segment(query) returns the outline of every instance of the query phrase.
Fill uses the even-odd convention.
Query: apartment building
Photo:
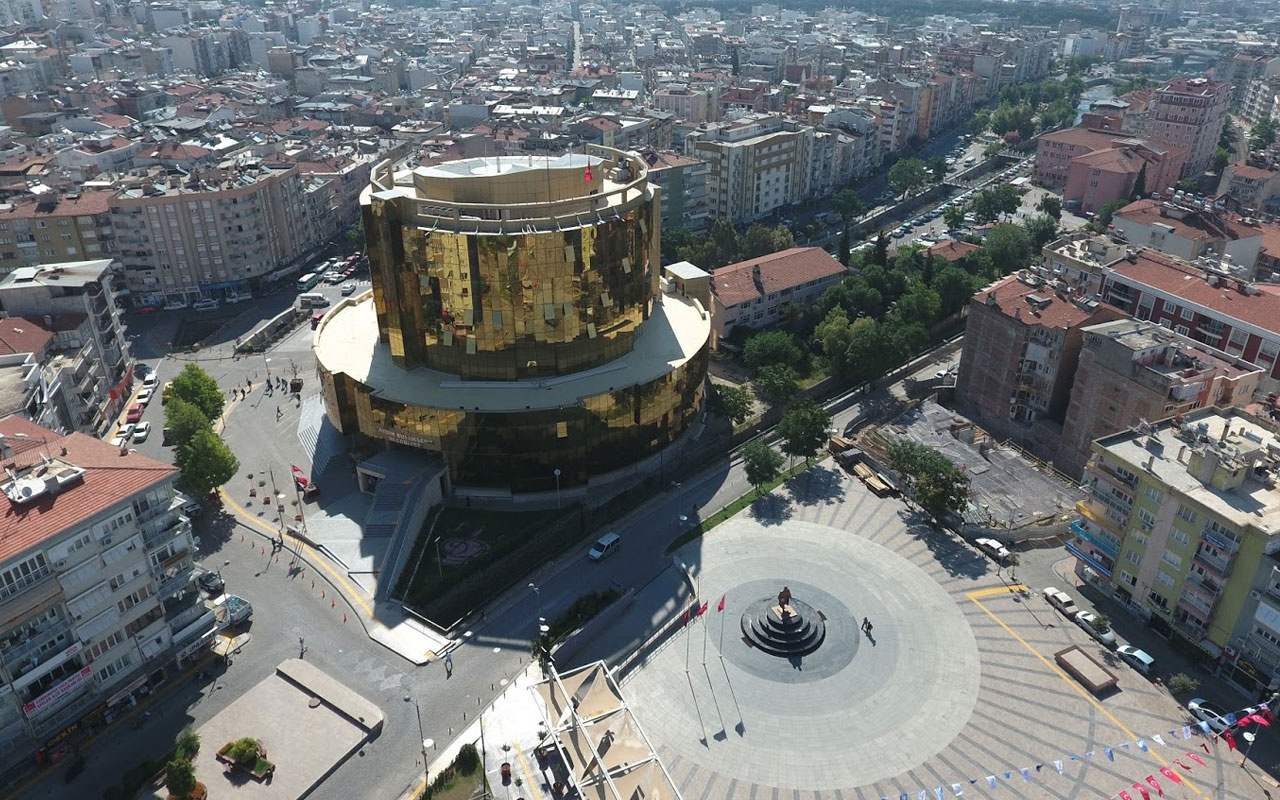
[[[700,125],[713,120],[713,113],[719,108],[714,98],[718,91],[711,87],[692,88],[687,84],[671,84],[655,91],[651,99],[651,105],[656,109],[672,113],[679,119],[691,124]]]
[[[268,276],[301,258],[312,243],[305,236],[304,216],[306,208],[298,166],[246,161],[236,168],[206,171],[182,180],[155,169],[144,177],[131,176],[120,182],[110,204],[110,214],[128,285],[135,304],[184,308],[202,298],[222,299],[228,292],[247,293],[261,286]]]
[[[39,194],[0,204],[0,275],[10,272],[18,266],[98,259],[113,256],[115,249],[109,210],[110,193],[90,190],[75,191],[63,195],[43,187]]]
[[[1090,494],[1076,506],[1081,515],[1071,526],[1075,537],[1067,546],[1077,560],[1077,573],[1143,618],[1159,633],[1183,639],[1198,651],[1205,666],[1251,695],[1270,690],[1280,677],[1280,494],[1274,477],[1280,468],[1280,445],[1274,427],[1237,409],[1202,409],[1192,413],[1128,430],[1097,440],[1084,478]]]
[[[1277,205],[1276,198],[1280,197],[1280,171],[1271,170],[1245,164],[1233,164],[1228,166],[1224,174],[1225,182],[1225,193],[1240,209],[1271,210]]]
[[[815,131],[811,126],[803,125],[776,115],[750,114],[735,121],[703,125],[685,137],[685,153],[706,162],[710,168],[708,191],[713,217],[727,219],[736,223],[747,222],[763,217],[782,207],[802,202],[809,197],[810,162]]]
[[[1181,176],[1198,175],[1208,169],[1218,142],[1232,96],[1232,87],[1220,81],[1200,77],[1174,79],[1157,89],[1147,111],[1149,122],[1147,137],[1156,145],[1181,148],[1187,153]]]
[[[668,231],[681,227],[694,231],[706,230],[711,221],[711,209],[708,192],[709,165],[699,159],[678,153],[668,151],[647,150],[640,154],[648,166],[650,182],[661,187],[661,212],[662,230]]]
[[[1262,369],[1246,361],[1205,346],[1155,323],[1123,319],[1082,328],[1083,342],[1063,426],[1061,444],[1053,463],[1068,476],[1080,475],[1090,455],[1092,442],[1148,420],[1157,420],[1207,407],[1245,405],[1252,402],[1261,379]]]
[[[33,418],[44,418],[50,412],[69,429],[104,434],[123,409],[132,389],[132,358],[123,331],[112,285],[117,265],[108,259],[19,267],[0,279],[0,306],[7,315],[41,321],[43,328],[54,335],[49,360],[24,376],[24,383],[40,396],[40,402],[32,407]]]
[[[1280,296],[1225,273],[1218,266],[1208,270],[1151,249],[1140,249],[1105,268],[1103,299],[1139,320],[1152,320],[1196,341],[1258,365],[1264,370],[1261,390],[1272,393],[1280,387]]]
[[[807,307],[815,302],[825,290],[847,276],[847,270],[839,261],[818,247],[798,247],[722,267],[713,271],[711,279],[712,337],[713,346],[722,338],[731,334],[736,328],[765,329],[783,320],[782,310],[789,305]]]
[[[1052,430],[1035,430],[1036,423],[1044,418],[1051,428],[1061,423],[1067,409],[1070,389],[1083,340],[1082,328],[1123,317],[1123,313],[1071,288],[1064,280],[1026,270],[997,282],[977,293],[970,303],[956,389],[957,402],[987,428],[1003,436],[1012,436],[1032,447],[1038,437],[1050,452],[1056,444]]]
[[[1086,295],[1098,295],[1102,290],[1105,267],[1124,257],[1127,252],[1127,244],[1110,237],[1100,236],[1085,230],[1080,230],[1067,233],[1042,247],[1044,266],[1054,277],[1064,280],[1072,289]]]
[[[1262,246],[1263,234],[1259,225],[1250,225],[1224,210],[1205,203],[1190,204],[1187,200],[1144,198],[1129,204],[1114,214],[1112,224],[1118,234],[1133,247],[1148,247],[1187,261],[1194,261],[1207,255],[1237,266],[1241,277],[1251,277]]]
[[[1070,195],[1064,195],[1065,201],[1082,204],[1086,201],[1099,207],[1109,201],[1127,196],[1122,191],[1127,188],[1131,196],[1139,172],[1145,170],[1147,191],[1160,191],[1175,183],[1183,168],[1183,150],[1152,146],[1150,142],[1113,131],[1083,128],[1070,128],[1044,134],[1038,138],[1032,172],[1032,181],[1043,187],[1069,189]],[[1093,154],[1110,152],[1101,163],[1080,160]],[[1107,174],[1105,183],[1101,183],[1104,167]],[[1123,163],[1113,163],[1117,157],[1123,157]]]
[[[7,750],[40,749],[46,757],[76,730],[84,730],[128,708],[137,692],[146,692],[164,682],[167,673],[207,645],[216,628],[213,613],[204,607],[191,580],[194,548],[189,522],[180,515],[173,491],[178,469],[80,433],[62,435],[15,416],[0,420],[0,453],[6,465],[0,526],[0,599],[4,611],[0,631],[0,748]]]

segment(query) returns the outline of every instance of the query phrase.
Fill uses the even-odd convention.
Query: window
[[[1169,566],[1175,569],[1181,569],[1181,558],[1178,556],[1166,550],[1162,555],[1161,560]]]
[[[1196,513],[1185,505],[1179,504],[1176,514],[1178,518],[1186,521],[1186,522],[1194,524],[1196,520]]]
[[[1157,570],[1156,581],[1167,588],[1172,588],[1175,582],[1174,577],[1162,569]]]
[[[1180,528],[1175,527],[1170,530],[1170,538],[1181,545],[1188,545],[1190,539],[1189,534]]]
[[[1126,551],[1126,560],[1133,565],[1140,565],[1142,560],[1141,554],[1133,550]]]
[[[1164,311],[1169,314],[1174,314],[1177,310],[1177,306],[1174,301],[1166,300],[1162,300],[1162,307]]]
[[[1174,326],[1174,330],[1179,334],[1185,336],[1189,336],[1190,330],[1186,325],[1178,325]]]
[[[1149,485],[1144,488],[1144,496],[1149,500],[1157,504],[1162,504],[1164,497],[1163,492],[1153,485]]]
[[[1138,517],[1141,525],[1142,525],[1149,529],[1154,527],[1156,520],[1155,515],[1146,509],[1144,508],[1138,508]]]
[[[1136,586],[1136,578],[1131,574],[1126,571],[1121,571],[1119,578],[1121,582],[1131,587]]]

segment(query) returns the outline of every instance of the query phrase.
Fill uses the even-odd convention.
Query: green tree
[[[910,289],[897,300],[894,311],[896,318],[906,325],[916,324],[925,327],[931,325],[938,320],[941,306],[941,301],[937,292],[922,281],[917,281],[911,285]]]
[[[1133,191],[1131,197],[1132,201],[1142,199],[1147,195],[1147,182],[1146,163],[1144,162],[1135,180]]]
[[[881,293],[873,287],[862,277],[850,277],[833,286],[826,291],[820,300],[820,306],[828,312],[834,308],[842,308],[850,320],[864,316],[873,316],[883,312],[883,299]]]
[[[213,377],[195,364],[187,364],[181,372],[172,380],[170,390],[172,398],[184,400],[197,408],[210,423],[218,419],[224,407],[224,394]]]
[[[1037,204],[1036,208],[1040,211],[1056,221],[1060,221],[1062,214],[1062,202],[1060,198],[1054,195],[1045,194]]]
[[[758,374],[762,368],[772,365],[789,365],[798,369],[804,358],[804,352],[792,335],[782,331],[767,331],[752,335],[745,343],[743,349],[743,359],[752,374]]]
[[[870,263],[882,266],[887,265],[887,255],[890,240],[883,230],[878,234],[871,252]]]
[[[938,271],[932,286],[939,296],[940,306],[940,314],[945,317],[955,313],[966,305],[978,287],[974,277],[960,267],[948,266]]]
[[[180,732],[175,740],[175,756],[190,761],[198,754],[200,747],[200,737],[190,726],[186,726]]]
[[[991,120],[991,128],[993,132],[1002,137],[1011,132],[1016,132],[1022,141],[1029,139],[1035,134],[1035,110],[1028,104],[1006,104],[1002,103],[992,115]]]
[[[969,494],[969,480],[967,475],[934,449],[922,444],[903,439],[896,441],[889,446],[888,455],[890,466],[906,479],[910,493],[930,517],[934,526],[940,526],[950,514],[960,514],[967,506]]]
[[[761,493],[763,486],[774,480],[780,475],[783,464],[783,456],[761,440],[754,440],[743,446],[741,453],[746,476],[751,483],[757,495]]]
[[[661,241],[662,255],[664,263],[671,263],[682,260],[680,253],[695,247],[699,244],[699,237],[686,227],[678,226],[668,230],[662,230]]]
[[[190,796],[196,790],[196,781],[193,767],[191,762],[185,758],[175,757],[168,762],[165,767],[165,786],[171,796],[182,800]]]
[[[1094,221],[1094,226],[1096,230],[1105,231],[1110,224],[1115,212],[1129,204],[1124,200],[1114,200],[1103,205],[1099,211]]]
[[[963,205],[954,205],[946,208],[943,213],[943,218],[945,223],[950,230],[960,229],[963,225],[966,211]]]
[[[949,168],[945,158],[942,156],[934,156],[927,162],[927,169],[935,181],[942,182],[946,177]]]
[[[777,427],[777,432],[783,439],[781,447],[782,452],[792,458],[803,457],[807,461],[813,458],[822,448],[828,439],[832,416],[824,409],[811,401],[807,401],[790,409],[784,414]]]
[[[742,386],[728,386],[716,383],[713,395],[713,407],[719,415],[729,420],[735,425],[740,425],[750,417],[754,407],[750,390]]]
[[[177,449],[176,463],[182,473],[179,482],[183,489],[196,496],[203,496],[230,480],[239,470],[239,462],[225,442],[208,427],[199,431],[186,443]]]
[[[982,153],[984,157],[989,158],[997,155],[1005,149],[1008,143],[1002,140],[987,144],[983,149]]]
[[[830,309],[824,318],[814,330],[814,339],[821,346],[825,356],[836,374],[844,374],[847,368],[845,358],[851,337],[851,324],[846,309],[839,304]]]
[[[354,225],[347,229],[346,234],[346,238],[352,243],[358,247],[363,247],[366,241],[365,236],[363,215],[361,216]]]
[[[858,319],[851,325],[850,340],[845,359],[850,373],[860,379],[867,380],[878,378],[902,362],[903,354],[900,341],[894,337],[893,332],[887,325],[872,319]]]
[[[928,174],[924,162],[916,158],[906,158],[898,161],[889,169],[888,180],[890,186],[897,195],[904,196],[928,184]]]
[[[736,251],[731,263],[770,254],[795,247],[796,243],[792,231],[784,225],[770,227],[754,223],[738,239]]]
[[[1008,223],[1003,223],[995,226],[987,235],[983,243],[983,250],[988,253],[995,268],[1003,276],[1025,267],[1031,254],[1031,242],[1027,231],[1021,226]]]
[[[990,127],[991,115],[989,110],[985,109],[980,109],[974,113],[968,125],[969,129],[974,135],[984,133]]]
[[[1254,126],[1250,136],[1250,149],[1256,151],[1266,149],[1276,141],[1277,131],[1277,122],[1269,116]]]
[[[771,405],[779,405],[793,399],[799,390],[799,375],[793,367],[787,364],[773,364],[762,368],[753,380],[753,384],[759,396]]]
[[[1212,158],[1211,169],[1215,172],[1222,173],[1231,162],[1231,153],[1227,148],[1219,146],[1215,150]]]
[[[1031,252],[1039,252],[1042,247],[1056,238],[1058,231],[1058,222],[1046,214],[1037,214],[1028,219],[1024,226],[1029,238]]]
[[[168,432],[168,439],[175,447],[179,447],[192,439],[200,431],[210,429],[210,422],[198,408],[184,400],[174,397],[165,405],[165,427]]]
[[[854,191],[846,188],[839,191],[831,199],[832,208],[840,215],[842,226],[839,251],[841,263],[847,264],[849,260],[852,231],[852,221],[865,211],[865,205]]]
[[[1193,175],[1181,179],[1175,184],[1175,188],[1188,193],[1198,193],[1202,188],[1202,183],[1201,176],[1197,175]]]

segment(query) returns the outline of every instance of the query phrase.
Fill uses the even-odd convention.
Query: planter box
[[[239,764],[225,754],[231,749],[233,743],[227,743],[216,754],[216,759],[226,767],[227,771],[239,770],[246,772],[255,779],[260,781],[269,778],[274,772],[275,764],[259,756],[252,768]]]

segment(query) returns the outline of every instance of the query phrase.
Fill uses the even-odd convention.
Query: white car
[[[198,301],[191,307],[198,312],[212,311],[218,309],[220,304],[218,300],[211,298],[207,298]]]
[[[158,382],[158,375],[154,372],[149,372],[142,381],[143,388],[150,389],[154,389]]]
[[[1221,733],[1232,727],[1225,718],[1226,712],[1220,707],[1202,698],[1194,698],[1187,703],[1187,709],[1198,719],[1207,723],[1215,733]]]
[[[1155,660],[1143,650],[1128,644],[1117,647],[1116,651],[1118,656],[1134,669],[1145,676],[1150,676]]]
[[[132,440],[136,443],[141,443],[146,441],[152,429],[152,423],[147,420],[137,424],[133,433]]]
[[[117,447],[122,447],[129,442],[136,428],[136,424],[127,424],[120,427],[110,441],[111,445]]]
[[[996,540],[988,538],[978,538],[974,540],[974,545],[983,552],[996,561],[1002,562],[1009,558],[1010,552],[1003,544]]]
[[[1117,644],[1115,633],[1107,626],[1101,631],[1097,630],[1094,626],[1098,616],[1093,612],[1081,609],[1075,616],[1076,623],[1098,642],[1109,648],[1115,648]]]
[[[1069,619],[1074,619],[1078,610],[1072,598],[1068,595],[1055,587],[1046,587],[1043,591],[1043,595],[1046,601],[1057,609],[1062,614]]]
[[[348,296],[352,294],[356,291],[357,285],[353,282],[342,285],[341,290],[341,296]]]
[[[136,403],[143,406],[148,405],[154,394],[154,388],[150,387],[141,389],[136,399]]]

